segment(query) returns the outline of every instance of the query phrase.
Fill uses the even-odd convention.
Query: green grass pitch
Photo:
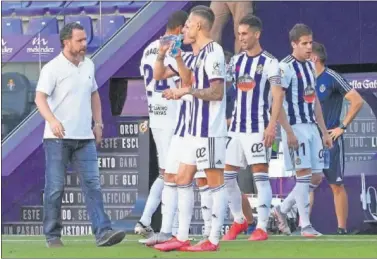
[[[324,236],[310,239],[297,236],[270,236],[269,241],[257,242],[253,242],[247,241],[247,236],[240,236],[238,240],[227,242],[221,242],[220,250],[216,252],[195,253],[185,252],[160,252],[142,245],[137,242],[140,237],[133,235],[127,235],[125,240],[122,243],[112,247],[97,248],[94,243],[94,238],[91,236],[64,236],[62,239],[66,247],[52,249],[46,248],[43,236],[10,236],[2,235],[2,257],[5,258],[251,258],[256,257],[263,258],[377,258],[377,236],[361,236],[357,235],[337,236]]]

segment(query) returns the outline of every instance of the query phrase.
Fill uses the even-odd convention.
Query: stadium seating
[[[14,35],[23,35],[22,22],[20,18],[15,18],[7,17],[2,19],[2,34],[3,36]]]
[[[84,26],[88,39],[88,54],[92,53],[107,41],[127,20],[132,14],[136,12],[148,2],[142,1],[16,1],[14,2],[6,1],[2,3],[2,26],[3,36],[24,35],[35,35],[41,31],[41,36],[58,34],[63,25],[70,22],[77,22]]]
[[[90,17],[89,16],[81,15],[79,16],[66,16],[65,19],[65,24],[75,22],[83,26],[87,36],[87,41],[88,45],[92,40],[93,36],[93,30],[92,21]]]
[[[88,45],[88,52],[91,53],[93,52],[111,37],[126,21],[125,17],[121,15],[115,15],[109,16],[111,15],[107,16],[103,16],[100,22],[99,21],[97,22],[95,27],[94,28],[94,35],[92,40]]]
[[[32,17],[34,18],[30,18],[30,19],[27,30],[26,29],[25,35],[34,35],[40,32],[42,34],[40,35],[58,34],[59,32],[59,28],[57,19],[54,17]]]

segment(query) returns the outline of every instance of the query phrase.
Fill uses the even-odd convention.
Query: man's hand
[[[102,128],[100,125],[95,125],[93,129],[93,131],[95,138],[97,144],[100,144],[102,140],[103,129]]]
[[[56,137],[60,138],[64,138],[65,134],[65,130],[63,126],[59,120],[55,119],[49,123],[51,130]]]
[[[276,125],[272,125],[270,122],[264,132],[264,145],[266,148],[270,148],[272,145],[275,139],[276,135]]]
[[[187,87],[185,88],[178,88],[168,89],[164,90],[162,96],[168,100],[177,100],[181,98],[183,96],[189,93],[189,89],[191,89]]]
[[[171,45],[172,44],[168,44],[162,45],[160,43],[159,52],[158,54],[164,56],[165,56],[167,51],[170,49]]]
[[[326,132],[323,136],[322,138],[323,144],[325,147],[329,149],[333,147],[333,142],[331,136]]]
[[[344,133],[344,130],[339,127],[336,128],[331,130],[328,130],[328,133],[332,139],[334,141]]]
[[[298,141],[294,133],[295,132],[289,132],[288,131],[287,136],[288,147],[293,149],[296,150],[298,149],[299,145],[298,146]]]

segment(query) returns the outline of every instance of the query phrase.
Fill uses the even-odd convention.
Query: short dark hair
[[[60,38],[61,48],[64,48],[64,40],[67,40],[72,38],[72,33],[74,29],[80,30],[84,30],[84,27],[78,23],[76,22],[66,24],[61,30],[60,33]]]
[[[207,21],[208,23],[209,28],[207,29],[211,30],[215,19],[215,17],[214,13],[211,8],[204,6],[195,6],[191,11],[192,14],[199,16]]]
[[[177,28],[180,26],[184,26],[186,21],[188,17],[188,16],[187,12],[180,10],[182,11],[177,11],[170,15],[170,16],[168,19],[167,25],[167,29],[172,30]]]
[[[250,14],[245,16],[240,20],[239,25],[249,25],[251,29],[252,28],[259,30],[257,31],[262,31],[262,26],[263,28],[262,22],[260,18],[254,15],[253,15]]]
[[[299,41],[300,37],[305,36],[313,35],[313,33],[310,27],[304,24],[300,23],[299,24],[295,24],[289,33],[289,38],[291,42],[295,42]]]
[[[196,5],[198,6],[194,6],[190,11],[190,13],[191,13],[197,10],[204,10],[210,12],[214,13],[213,12],[212,9],[210,7],[203,5]]]
[[[313,42],[312,45],[312,52],[316,55],[317,55],[321,63],[324,64],[327,60],[327,52],[325,46],[322,44],[317,42]]]

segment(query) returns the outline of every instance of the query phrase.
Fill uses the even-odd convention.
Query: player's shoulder
[[[207,53],[208,54],[213,53],[217,55],[221,53],[222,53],[223,56],[224,54],[224,53],[223,49],[221,45],[214,41],[213,41],[209,43],[208,43],[205,48],[205,49]]]
[[[281,65],[291,65],[294,61],[295,60],[293,56],[291,55],[286,56],[288,57],[283,58],[280,62]]]
[[[152,55],[157,55],[159,50],[159,40],[154,40],[156,41],[153,41],[148,45],[147,46],[144,50],[143,53],[143,58],[146,58]]]
[[[274,55],[269,52],[265,50],[262,50],[264,51],[260,54],[263,56],[269,61],[276,60],[277,62],[277,59]]]
[[[332,78],[338,77],[338,78],[342,76],[337,72],[327,67],[326,67],[324,72],[327,73],[325,74]]]

